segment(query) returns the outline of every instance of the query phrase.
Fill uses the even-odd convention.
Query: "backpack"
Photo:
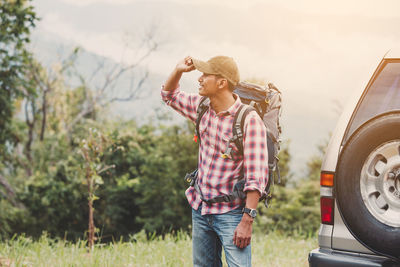
[[[277,175],[278,179],[278,183],[280,183],[280,174],[278,166],[278,159],[277,155],[280,148],[280,139],[281,129],[279,121],[281,113],[281,93],[271,82],[265,87],[245,82],[240,82],[235,88],[234,93],[240,97],[242,104],[236,113],[233,121],[232,130],[233,136],[230,141],[235,143],[239,153],[243,153],[243,131],[245,118],[251,111],[255,110],[262,119],[267,130],[268,167],[270,172]],[[245,177],[241,177],[235,185],[232,193],[215,197],[211,199],[204,199],[201,193],[196,182],[197,181],[197,168],[195,171],[186,175],[185,180],[191,184],[200,195],[201,199],[208,204],[223,202],[230,202],[237,198],[245,199],[246,195],[243,191],[245,182]],[[209,98],[205,97],[200,100],[197,110],[197,115],[195,133],[195,140],[201,143],[199,131],[199,127],[202,117],[209,107],[210,102]],[[272,193],[271,189],[274,183],[274,175],[270,175],[264,193],[259,201],[265,200],[265,206],[268,207],[268,201],[272,198]],[[229,157],[231,152],[229,146],[222,156]]]

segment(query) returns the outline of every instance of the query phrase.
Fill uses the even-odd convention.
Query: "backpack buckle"
[[[231,152],[232,154],[232,148],[230,147],[229,146],[223,154],[221,154],[221,156],[222,158],[227,159],[232,159]]]
[[[196,170],[190,173],[187,173],[184,178],[185,181],[191,185],[189,186],[194,186],[195,183],[197,178],[198,170],[197,168]]]
[[[228,147],[226,148],[225,152],[221,154],[221,157],[225,159],[232,159],[232,147],[229,146],[231,142],[231,140],[230,140],[226,142]]]

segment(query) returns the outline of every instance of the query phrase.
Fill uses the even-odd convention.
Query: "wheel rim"
[[[365,162],[361,171],[360,188],[363,201],[368,210],[376,219],[385,224],[395,227],[400,227],[400,140],[395,140],[383,144],[372,151]]]

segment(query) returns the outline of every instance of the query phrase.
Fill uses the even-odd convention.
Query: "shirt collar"
[[[230,115],[234,116],[238,110],[242,103],[239,96],[237,94],[233,93],[233,97],[235,98],[235,101],[233,105],[229,107],[226,111],[222,111],[217,114],[218,115],[223,116]]]

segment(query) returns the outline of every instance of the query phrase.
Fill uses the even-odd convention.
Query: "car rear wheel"
[[[338,162],[335,187],[339,209],[344,220],[349,229],[356,238],[367,247],[375,252],[400,258],[400,114],[389,114],[372,120],[358,130],[346,145]]]

